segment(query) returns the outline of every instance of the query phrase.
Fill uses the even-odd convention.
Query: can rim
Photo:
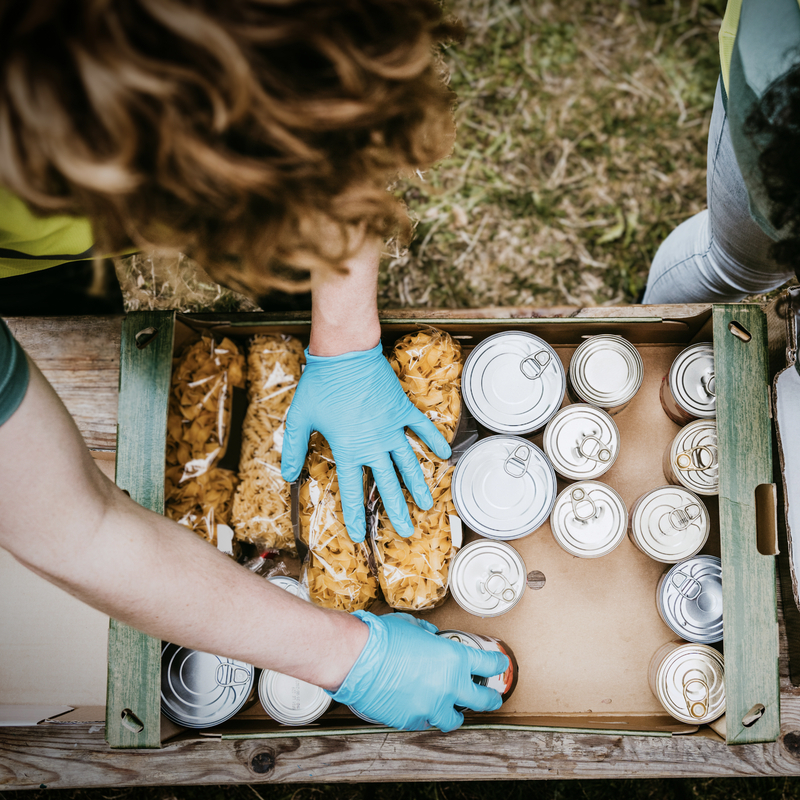
[[[593,480],[606,473],[615,463],[620,452],[621,439],[618,427],[608,412],[594,405],[586,403],[573,403],[559,410],[546,426],[543,436],[543,445],[544,451],[556,472],[563,477],[570,480]],[[605,443],[594,437],[597,441],[598,447],[603,444],[611,448],[611,456],[605,464],[596,459],[598,467],[585,473],[579,473],[562,455],[560,449],[554,447],[553,440],[560,425],[566,418],[582,414],[589,418],[594,417],[596,421],[601,421],[606,424],[612,435],[612,442]],[[583,441],[586,441],[593,437],[586,436]],[[588,463],[590,457],[584,457]],[[599,450],[592,455],[599,455]]]
[[[714,362],[713,342],[700,342],[686,348],[677,355],[672,364],[668,376],[668,384],[674,400],[681,410],[690,416],[699,419],[714,419],[716,415],[716,395],[713,395],[713,403],[703,404],[695,401],[689,392],[686,383],[686,370],[691,360],[699,359],[704,354],[710,353],[712,366]]]
[[[265,711],[272,719],[281,724],[294,726],[309,724],[322,716],[330,706],[332,701],[331,696],[323,689],[305,681],[285,675],[274,670],[264,669],[259,679],[258,690],[259,699]],[[274,682],[281,678],[296,681],[301,684],[313,687],[317,691],[314,696],[318,699],[301,715],[293,716],[283,713],[273,700]]]
[[[719,472],[717,427],[715,419],[697,419],[682,427],[673,440],[669,448],[669,456],[670,470],[679,484],[696,493],[708,496],[718,495],[719,491]],[[701,470],[692,468],[688,469],[683,469],[678,466],[677,459],[688,454],[691,460],[693,452],[703,450],[713,451],[713,462],[708,468]],[[703,439],[695,441],[692,447],[687,449],[687,440],[704,429],[708,430],[712,435],[708,436],[708,442]],[[694,479],[695,475],[705,475],[710,479],[704,482]]]
[[[675,605],[668,601],[676,594],[684,600],[674,599],[680,608],[696,600],[700,595],[693,584],[685,588],[682,583],[676,589],[673,580],[675,575],[688,567],[691,572],[693,565],[699,564],[701,569],[704,565],[709,569],[699,578],[693,575],[701,594],[703,590],[701,578],[717,577],[717,580],[709,582],[719,585],[721,595],[722,579],[721,558],[710,555],[696,555],[672,565],[664,572],[659,580],[656,591],[657,607],[664,623],[677,635],[689,642],[697,644],[711,644],[723,642],[724,617],[721,603],[718,616],[712,621],[712,626],[704,626],[710,629],[704,634],[697,633],[698,627],[690,627],[688,620],[684,623],[677,617]]]
[[[719,718],[726,711],[726,703],[724,677],[724,658],[718,651],[706,644],[685,643],[678,646],[663,657],[656,674],[656,686],[659,691],[658,698],[668,713],[677,719],[688,724],[703,724]],[[680,663],[692,656],[704,660],[717,680],[717,685],[721,688],[717,702],[709,705],[704,715],[696,717],[687,712],[683,712],[667,688],[667,679],[670,671],[677,669]],[[710,687],[705,688],[710,692]]]
[[[604,408],[612,408],[623,405],[630,401],[640,389],[644,374],[644,365],[640,354],[633,344],[623,337],[615,334],[598,334],[585,339],[574,352],[569,364],[569,376],[572,388],[577,396],[586,402]],[[590,384],[586,374],[587,363],[601,350],[610,350],[622,356],[628,368],[628,376],[617,393],[605,393],[598,390]]]

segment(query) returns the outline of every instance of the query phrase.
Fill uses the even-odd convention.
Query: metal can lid
[[[656,676],[656,688],[658,697],[667,712],[678,720],[691,724],[710,722],[722,715],[725,711],[724,661],[722,655],[712,648],[703,644],[686,644],[677,647],[665,656],[658,669]]]
[[[706,542],[710,528],[708,511],[700,498],[688,490],[678,486],[662,486],[645,493],[634,504],[630,521],[631,534],[636,545],[646,554],[655,560],[664,563],[675,563],[697,554]]]
[[[638,391],[642,383],[644,371],[642,359],[635,347],[625,339],[619,336],[610,334],[600,334],[588,338],[576,349],[570,361],[569,370],[570,382],[576,394],[584,401],[603,408],[610,408],[627,403]]]
[[[490,336],[475,347],[466,360],[462,375],[462,396],[466,405],[477,421],[492,431],[511,434],[527,434],[541,429],[560,407],[566,388],[566,377],[562,363],[551,346],[535,335],[520,331],[507,331]]]
[[[625,538],[628,522],[628,513],[624,502],[618,493],[608,485],[594,481],[582,481],[567,487],[557,497],[550,519],[551,528],[556,542],[567,552],[577,557],[588,558],[600,557],[613,551]]]
[[[700,494],[709,495],[717,494],[719,490],[719,471],[717,429],[715,421],[699,419],[683,427],[676,436],[670,448],[670,463],[672,471],[678,481],[687,488]]]
[[[706,342],[692,345],[681,352],[674,360],[670,370],[668,379],[671,393],[676,402],[685,412],[694,417],[707,419],[716,417],[715,366],[713,344]]]
[[[518,603],[524,592],[526,584],[526,569],[523,559],[515,549],[504,542],[484,540],[478,540],[468,544],[457,552],[450,569],[449,585],[453,598],[467,612],[480,617],[493,617],[506,613]]]
[[[557,473],[568,479],[577,480],[587,480],[597,478],[608,470],[616,460],[620,445],[619,431],[611,416],[601,409],[589,404],[572,404],[560,410],[546,426],[543,442],[544,450]]]
[[[351,712],[355,716],[359,719],[370,724],[377,725],[382,725],[384,724],[362,713],[352,706],[348,705],[347,707]]]
[[[243,662],[198,651],[165,642],[162,646],[161,663],[161,709],[165,716],[177,724],[192,728],[206,728],[225,722],[241,710],[247,701],[253,686],[255,670],[252,666]]]
[[[689,642],[707,644],[723,641],[723,609],[721,560],[716,556],[700,555],[678,563],[665,572],[659,582],[657,592],[657,605],[663,620],[677,635]]]
[[[461,456],[454,471],[451,486],[453,501],[461,521],[473,531],[492,539],[507,540],[520,538],[533,532],[546,521],[554,502],[557,488],[556,477],[550,462],[539,448],[527,440],[515,436],[495,435],[478,441]]]
[[[308,602],[312,602],[307,588],[296,579],[285,575],[276,575],[268,578],[268,580],[293,595]]]
[[[304,725],[314,722],[327,710],[331,703],[331,698],[322,688],[290,676],[271,670],[264,669],[261,674],[258,687],[259,698],[267,714],[277,722],[287,725]]]

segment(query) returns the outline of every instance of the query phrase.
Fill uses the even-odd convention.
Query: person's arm
[[[95,465],[70,415],[34,364],[30,361],[30,379],[22,404],[0,428],[0,544],[31,570],[96,608],[152,636],[195,649],[236,658],[259,667],[274,669],[334,691],[339,687],[368,640],[368,626],[349,614],[322,609],[296,598],[232,561],[186,528],[138,505],[105,477]]]

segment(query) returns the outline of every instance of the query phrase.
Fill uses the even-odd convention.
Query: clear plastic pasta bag
[[[234,472],[216,466],[225,453],[230,434],[231,399],[233,387],[245,387],[245,361],[237,346],[228,337],[217,343],[209,334],[189,344],[173,362],[168,414],[165,481],[165,514],[217,545],[217,524],[228,524],[237,478]]]
[[[311,437],[306,465],[299,490],[299,533],[301,541],[309,549],[303,564],[302,581],[307,587],[312,602],[324,607],[350,612],[368,609],[378,596],[378,584],[370,551],[366,542],[354,543],[350,538],[345,527],[336,470],[329,445],[318,432]]]
[[[389,360],[404,390],[413,404],[430,418],[449,443],[453,440],[460,419],[461,405],[460,385],[463,362],[461,345],[446,332],[432,327],[427,327],[419,331],[405,335],[395,343]]]
[[[281,456],[286,417],[305,361],[302,345],[296,338],[282,335],[256,335],[250,341],[247,354],[248,406],[243,425],[238,485],[234,499],[231,518],[236,540],[252,542],[260,548],[277,548],[295,551],[295,545],[291,513],[290,485],[281,477]]]

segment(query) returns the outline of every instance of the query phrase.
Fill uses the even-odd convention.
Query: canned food
[[[610,553],[624,540],[628,525],[628,515],[626,506],[619,494],[608,485],[594,481],[584,481],[573,484],[562,491],[556,500],[550,519],[551,529],[556,542],[567,552],[574,556],[584,558],[596,558]]]
[[[696,724],[710,722],[720,717],[725,711],[724,663],[722,655],[713,648],[703,644],[686,644],[679,642],[667,642],[654,654],[649,665],[648,678],[651,691],[671,716],[685,723]]]
[[[180,725],[191,728],[207,728],[223,723],[245,708],[250,700],[254,701],[255,670],[253,666],[240,661],[189,649],[165,642],[162,646],[161,663],[161,711],[167,718]]]
[[[489,430],[501,433],[523,435],[540,430],[557,411],[563,400],[566,383],[564,368],[554,349],[538,336],[520,331],[506,331],[489,337],[478,344],[469,355],[464,365],[461,384],[464,403],[477,421]]]
[[[479,685],[486,686],[499,692],[504,702],[510,698],[516,686],[519,672],[518,663],[510,647],[499,639],[482,635],[455,630],[441,630],[437,635],[479,650],[491,652],[499,652],[507,656],[509,660],[509,667],[505,672],[495,676],[487,677],[473,675],[473,681]],[[464,709],[457,706],[458,711]]]
[[[717,557],[708,555],[699,555],[676,564],[665,572],[659,580],[656,593],[657,608],[662,619],[671,630],[683,639],[693,643],[710,644],[723,641],[723,611],[721,559]]]
[[[515,549],[504,542],[483,540],[478,540],[468,544],[456,554],[450,570],[449,587],[453,597],[461,608],[478,617],[496,617],[509,611],[521,600],[526,584],[526,568],[523,559]]]
[[[488,538],[500,540],[512,540],[528,535],[544,524],[553,506],[557,488],[556,477],[550,462],[537,446],[519,437],[496,435],[478,441],[460,457],[453,474],[451,488],[454,505],[461,521],[472,530]]]
[[[573,401],[588,403],[607,410],[612,414],[620,412],[637,393],[643,380],[644,370],[642,359],[635,347],[624,338],[609,333],[589,337],[576,349],[570,361],[568,376],[568,390]]]
[[[321,717],[331,704],[331,698],[322,688],[290,676],[271,670],[263,670],[258,685],[258,696],[265,711],[275,721],[285,725],[300,726],[312,723]]]
[[[556,472],[564,478],[572,480],[588,480],[596,478],[608,471],[618,456],[620,444],[619,430],[610,415],[603,410],[588,404],[572,404],[560,410],[548,424],[544,432],[543,447]]]
[[[693,345],[685,349],[675,358],[669,372],[662,381],[660,392],[661,404],[668,417],[677,424],[683,426],[696,419],[712,419],[716,417],[715,367],[713,345],[707,342]]]
[[[373,719],[366,715],[362,713],[353,707],[348,705],[347,707],[350,712],[355,716],[362,721],[374,725],[383,725],[383,723]]]
[[[710,420],[698,420],[683,427],[665,451],[663,458],[663,468],[665,477],[670,484],[681,485],[701,495],[716,495],[719,491],[719,469],[716,421]]]
[[[700,498],[684,488],[675,486],[663,486],[652,490],[639,497],[631,509],[629,520],[629,535],[632,542],[644,553],[654,560],[664,563],[675,563],[694,556],[701,550],[708,538],[710,527],[708,511]]]
[[[296,597],[311,603],[310,596],[307,587],[300,583],[297,579],[284,575],[276,575],[268,578],[268,580]]]

